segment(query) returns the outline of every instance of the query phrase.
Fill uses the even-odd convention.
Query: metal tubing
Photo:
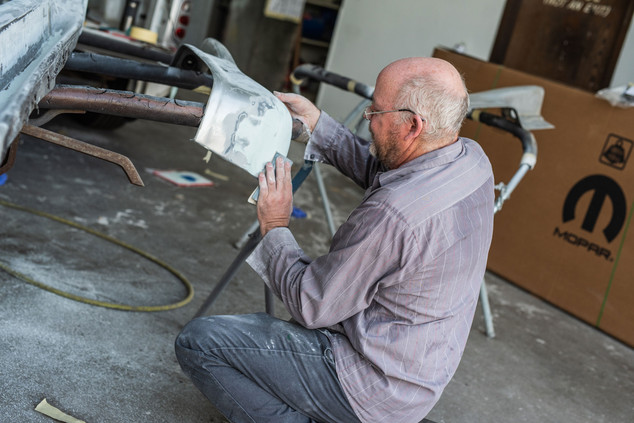
[[[249,238],[247,242],[235,258],[207,298],[201,306],[194,317],[202,317],[212,305],[223,290],[233,278],[243,263],[258,245],[261,238],[260,232],[258,226],[258,230]]]
[[[204,113],[204,104],[196,102],[169,99],[134,93],[135,92],[113,90],[89,87],[58,85],[45,96],[39,103],[39,107],[45,109],[79,109],[104,114],[150,120],[187,126],[197,127],[200,123]]]
[[[213,304],[222,291],[230,282],[246,259],[257,246],[262,238],[260,233],[258,224],[256,231],[250,236],[247,241],[214,288],[197,312],[194,317],[200,317],[204,315]],[[294,194],[312,170],[314,162],[305,160],[304,164],[292,179],[292,188]],[[274,313],[274,304],[271,292],[265,291],[266,312]]]
[[[140,58],[168,64],[171,63],[173,55],[169,53],[161,51],[154,47],[149,47],[143,44],[126,39],[119,39],[116,37],[100,31],[84,27],[79,37],[78,43],[86,45],[101,48],[106,50]]]
[[[485,322],[486,334],[488,338],[494,338],[495,334],[492,315],[489,302],[488,297],[485,280],[483,279],[480,292],[480,298]]]
[[[242,236],[234,245],[237,248],[242,248],[248,240],[250,235],[259,228],[259,221],[256,219],[252,224],[245,232]]]
[[[131,183],[140,186],[145,186],[138,172],[130,160],[125,156],[60,134],[37,127],[29,125],[25,125],[21,131],[24,134],[44,140],[85,154],[94,157],[119,165],[123,169]]]
[[[314,167],[315,174],[318,186],[319,191],[322,198],[323,206],[325,211],[327,223],[330,231],[331,237],[334,237],[336,230],[333,219],[329,200],[323,180],[320,169],[318,164],[316,163]]]
[[[520,166],[509,182],[501,189],[498,197],[495,202],[494,213],[496,213],[502,208],[503,204],[510,196],[513,191],[531,168],[528,164],[521,164]]]
[[[65,63],[64,70],[103,74],[114,77],[138,80],[168,85],[192,90],[201,86],[212,87],[214,78],[209,74],[182,69],[170,66],[164,66],[146,63],[141,63],[135,60],[125,59],[93,53],[83,53],[73,52]]]
[[[127,0],[125,4],[124,12],[120,24],[119,29],[122,31],[127,33],[134,24],[136,20],[137,14],[139,9],[140,1],[136,0]]]
[[[342,124],[347,127],[351,127],[351,125],[355,119],[357,120],[361,120],[363,115],[363,111],[371,104],[371,101],[367,99],[363,99],[348,115],[344,120]],[[356,130],[359,124],[355,125],[354,131]]]
[[[264,285],[265,293],[265,309],[266,313],[272,316],[276,315],[275,314],[275,308],[274,295],[271,289],[266,285]]]
[[[84,110],[50,109],[38,115],[38,117],[29,119],[28,122],[29,125],[40,127],[47,123],[59,115],[64,114],[84,114],[85,112]]]

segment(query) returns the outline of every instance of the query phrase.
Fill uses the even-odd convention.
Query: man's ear
[[[409,121],[410,127],[409,125],[409,130],[406,136],[406,140],[411,141],[417,140],[424,129],[426,122],[424,119],[417,115],[413,115]]]

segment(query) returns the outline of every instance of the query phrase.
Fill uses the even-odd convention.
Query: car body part
[[[4,159],[7,150],[42,97],[53,88],[56,76],[60,71],[77,42],[82,26],[86,10],[87,0],[14,0],[0,5],[0,43],[3,47],[0,57],[0,162]]]
[[[181,68],[199,71],[208,70],[213,76],[214,84],[206,105],[204,114],[194,140],[210,151],[255,176],[264,169],[266,163],[272,159],[277,152],[286,157],[290,146],[292,122],[290,114],[285,105],[266,89],[240,71],[224,46],[215,40],[207,39],[203,46],[206,51],[213,51],[216,55],[204,51],[190,45],[184,45],[177,51],[173,64]]]
[[[17,140],[18,136],[11,144],[10,146],[4,162],[0,161],[0,176],[6,173],[13,167],[17,153],[18,144]]]

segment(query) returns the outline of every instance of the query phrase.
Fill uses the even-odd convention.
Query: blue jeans
[[[353,423],[359,421],[351,408],[338,380],[330,342],[326,335],[318,330],[309,330],[297,324],[280,320],[263,313],[258,314],[227,316],[211,316],[194,319],[185,326],[175,342],[176,355],[183,370],[198,388],[216,407],[227,418],[234,423],[256,423],[273,422],[278,423],[303,422]]]

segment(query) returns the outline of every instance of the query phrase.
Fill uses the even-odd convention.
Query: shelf
[[[291,68],[294,69],[301,64],[307,63],[319,66],[325,66],[335,23],[343,0],[306,0],[304,8],[303,18],[299,27],[292,59]],[[319,85],[318,81],[311,80],[301,87],[302,94],[310,100],[315,101]]]
[[[302,37],[301,39],[301,43],[304,44],[317,47],[325,48],[329,48],[330,43],[326,41],[316,40],[308,38]]]
[[[328,8],[335,10],[338,10],[340,6],[339,5],[338,3],[335,3],[331,1],[325,0],[306,0],[306,4],[311,5]]]

